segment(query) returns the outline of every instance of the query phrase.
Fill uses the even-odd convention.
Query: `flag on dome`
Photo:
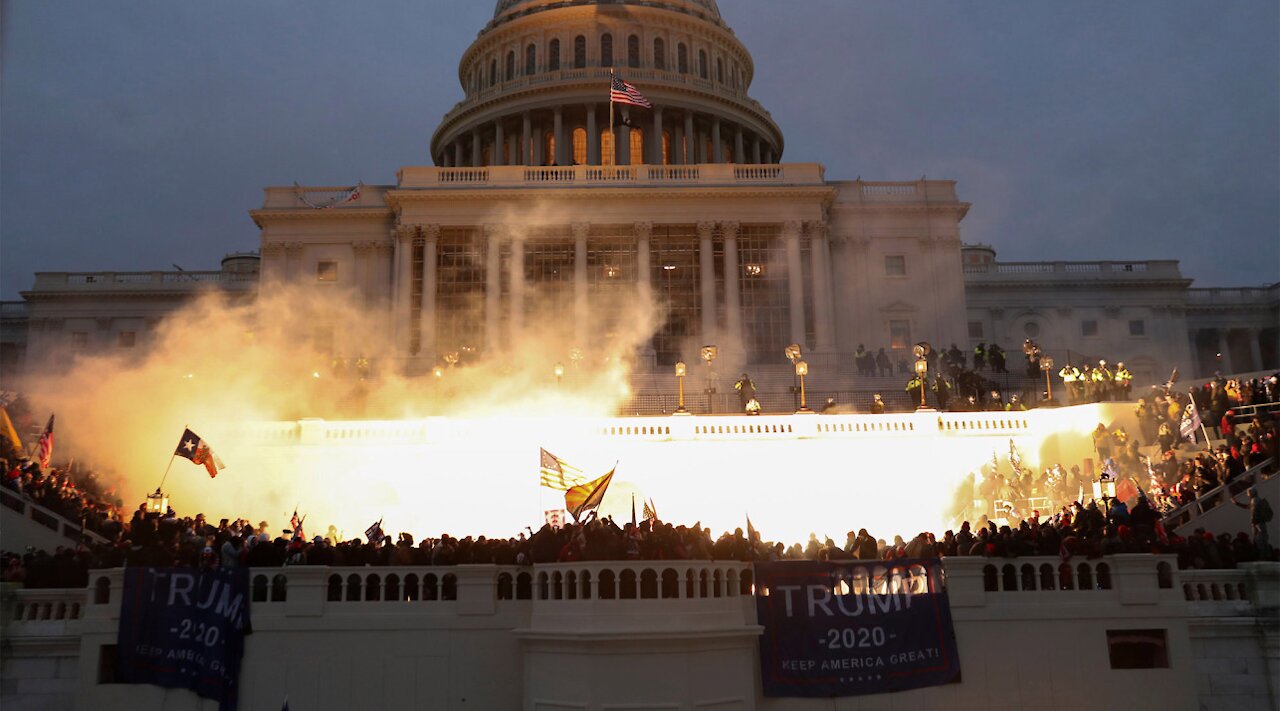
[[[652,104],[632,85],[622,80],[616,76],[611,76],[610,99],[611,102],[627,104],[638,106],[645,108],[651,108]]]
[[[572,466],[544,449],[540,449],[540,485],[552,489],[563,491],[583,482],[582,471]]]
[[[181,456],[195,463],[205,467],[211,478],[215,478],[220,470],[225,469],[225,465],[219,457],[214,453],[209,444],[189,429],[185,429],[179,444],[175,451],[175,456]]]
[[[608,487],[616,470],[616,466],[600,478],[566,489],[565,498],[566,508],[573,516],[576,522],[585,512],[597,508],[602,502]]]
[[[37,445],[37,458],[42,468],[49,468],[54,446],[54,416],[52,413],[45,428],[38,440]]]

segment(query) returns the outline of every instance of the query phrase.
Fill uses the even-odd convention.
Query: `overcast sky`
[[[911,180],[922,176],[956,179],[961,198],[974,204],[961,229],[964,241],[994,244],[1001,260],[1177,259],[1199,286],[1259,285],[1280,280],[1280,6],[1273,0],[998,0],[720,0],[725,18],[755,57],[756,75],[750,94],[770,110],[786,136],[785,162],[824,162],[828,179]],[[403,165],[429,165],[429,139],[439,119],[461,98],[456,62],[493,11],[491,0],[290,0],[0,0],[0,299],[31,287],[34,271],[214,269],[225,252],[257,249],[259,234],[246,212],[260,203],[266,185],[392,183]]]

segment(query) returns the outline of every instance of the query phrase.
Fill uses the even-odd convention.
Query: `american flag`
[[[37,458],[42,468],[49,468],[54,446],[54,416],[52,413],[45,428],[37,443]]]
[[[303,531],[303,523],[305,519],[305,515],[300,518],[296,509],[295,509],[290,521],[290,525],[294,538],[305,538],[305,535]]]
[[[365,530],[365,535],[371,543],[378,544],[386,537],[381,527],[382,519],[380,519]]]
[[[544,449],[540,449],[540,484],[545,487],[562,491],[566,491],[571,487],[580,483],[584,480],[580,470],[570,465]]]
[[[613,75],[611,80],[610,95],[610,101],[613,102],[634,105],[646,108],[651,108],[652,104],[630,84]]]

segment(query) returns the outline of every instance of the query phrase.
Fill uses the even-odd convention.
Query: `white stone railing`
[[[1273,302],[1280,296],[1280,288],[1274,286],[1270,287],[1210,288],[1191,288],[1187,290],[1187,303],[1191,306],[1266,304]]]
[[[625,184],[629,185],[708,184],[722,185],[751,184],[823,185],[823,170],[819,164],[811,163],[747,165],[723,163],[680,166],[639,164],[610,166],[592,165],[558,166],[526,166],[522,165],[448,168],[428,166],[402,168],[398,174],[398,190],[472,187],[535,187],[547,185],[595,186]],[[278,204],[274,195],[269,194],[267,207],[291,207],[290,203]],[[287,191],[283,188],[272,188],[278,191]]]
[[[172,289],[174,285],[193,284],[216,284],[225,287],[249,287],[257,284],[259,275],[255,272],[192,271],[153,271],[143,272],[37,272],[34,290],[66,289],[85,290],[119,290]]]
[[[1017,262],[967,263],[962,266],[965,274],[999,275],[1004,277],[1030,275],[1028,278],[1037,278],[1046,274],[1059,274],[1077,278],[1087,275],[1097,275],[1091,278],[1103,279],[1144,278],[1178,279],[1183,278],[1175,260],[1149,260],[1147,261],[1123,262],[1106,261],[1100,262]]]

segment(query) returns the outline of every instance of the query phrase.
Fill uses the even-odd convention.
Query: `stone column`
[[[495,132],[494,151],[492,163],[497,166],[505,165],[506,161],[504,155],[506,147],[505,142],[504,128],[502,119],[495,120]]]
[[[619,121],[614,124],[617,131],[617,135],[615,141],[615,165],[621,166],[630,165],[630,127],[625,123]]]
[[[525,279],[524,244],[524,235],[518,231],[513,231],[510,236],[511,253],[509,265],[510,293],[510,306],[508,323],[509,329],[509,345],[514,348],[520,340],[523,328]]]
[[[642,308],[647,309],[653,302],[651,282],[650,241],[652,230],[652,222],[636,222],[633,227],[636,239],[636,276],[637,296]],[[641,345],[641,351],[646,355],[653,355],[652,339],[647,337]]]
[[[578,222],[571,225],[575,249],[574,274],[574,341],[572,346],[582,348],[586,342],[589,313],[588,305],[587,240],[591,224],[583,222]]]
[[[419,347],[418,356],[433,363],[437,354],[436,331],[437,253],[437,247],[440,230],[440,224],[428,224],[423,227],[422,231],[424,239],[423,266],[423,288],[421,308],[419,316]]]
[[[543,124],[540,122],[534,122],[533,127],[533,139],[531,143],[532,165],[544,165],[546,162]]]
[[[694,116],[692,111],[686,111],[684,115],[684,164],[690,164],[697,163],[697,157],[696,134],[694,130]]]
[[[460,167],[463,163],[463,147],[460,139],[456,139],[453,143],[453,167]]]
[[[684,132],[682,123],[675,123],[672,130],[671,153],[670,160],[673,165],[683,165],[687,164],[684,148]]]
[[[700,278],[701,340],[703,344],[715,343],[717,307],[715,296],[715,284],[713,238],[715,222],[697,222],[697,230],[700,247]]]
[[[532,131],[531,116],[527,111],[522,114],[522,136],[520,154],[520,164],[525,166],[532,165],[532,156],[530,152]]]
[[[477,126],[472,129],[471,138],[472,136],[471,153],[471,163],[473,167],[479,167],[482,163],[482,141],[480,128]]]
[[[554,164],[558,166],[567,165],[564,142],[563,119],[562,107],[558,105],[554,107],[553,118],[554,154],[552,157]]]
[[[752,162],[755,164],[761,164],[761,140],[757,135],[752,142]]]
[[[488,354],[496,353],[499,348],[500,270],[500,253],[503,235],[505,231],[501,224],[485,224],[483,228],[485,241],[486,255],[485,320],[485,349]]]
[[[653,111],[653,136],[649,141],[649,165],[662,165],[662,106],[654,106]]]
[[[724,163],[721,134],[721,122],[719,117],[713,117],[711,134],[712,150],[711,162],[718,163]]]
[[[739,223],[731,221],[719,223],[724,242],[725,300],[727,340],[722,346],[737,353],[743,350],[743,339],[740,294],[740,282],[742,271],[739,261],[736,237],[739,229]]]
[[[596,115],[596,108],[594,104],[589,104],[585,105],[586,117],[587,149],[587,165],[600,165],[600,138],[598,133]]]
[[[833,331],[830,264],[827,238],[828,224],[824,221],[815,221],[808,224],[811,248],[811,269],[813,280],[813,295],[816,350],[823,353],[833,353],[835,349]]]
[[[1262,354],[1260,344],[1261,332],[1256,329],[1247,329],[1245,332],[1249,342],[1250,350],[1252,361],[1252,370],[1259,371],[1263,369]]]
[[[734,163],[743,164],[747,163],[744,153],[744,138],[742,126],[740,124],[736,126],[734,140]]]
[[[773,149],[771,146],[766,146],[765,152],[764,163],[769,164],[775,163]]]
[[[782,236],[784,243],[787,263],[789,304],[790,331],[792,343],[805,345],[805,316],[803,296],[804,290],[800,242],[801,223],[797,221],[789,221],[782,224]]]
[[[1216,329],[1217,342],[1216,352],[1221,355],[1221,359],[1215,359],[1211,369],[1207,375],[1212,375],[1212,371],[1221,369],[1224,375],[1233,371],[1233,365],[1229,348],[1229,344],[1227,336],[1228,332],[1223,328]]]
[[[414,240],[418,232],[416,227],[401,225],[394,230],[396,257],[396,276],[395,291],[396,295],[395,328],[397,346],[400,356],[408,355],[410,342],[411,299],[413,275],[413,254]]]

